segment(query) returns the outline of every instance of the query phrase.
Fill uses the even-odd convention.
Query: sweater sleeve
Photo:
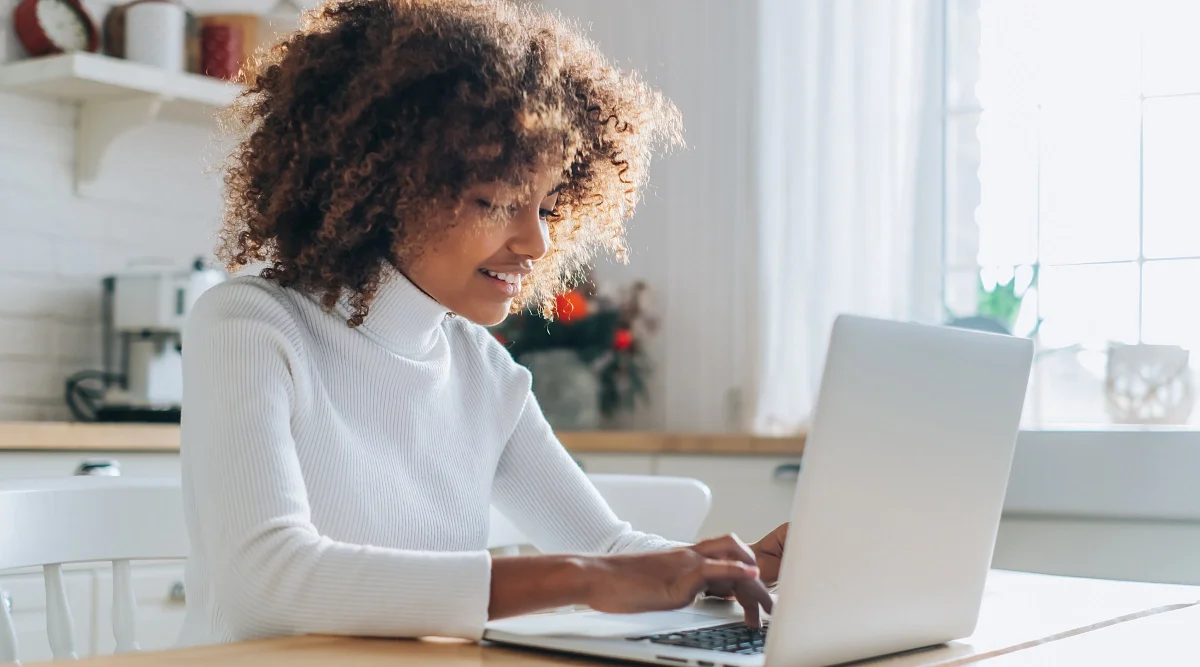
[[[244,285],[213,289],[198,304],[185,331],[183,439],[184,495],[193,550],[203,552],[212,586],[210,593],[234,640],[304,633],[412,637],[435,635],[480,639],[488,613],[491,559],[486,551],[446,553],[402,550],[336,541],[319,533],[311,520],[308,497],[290,426],[304,416],[296,405],[296,376],[302,372],[301,347],[290,310],[267,289]]]
[[[608,554],[647,551],[685,546],[658,536],[632,530],[629,523],[619,520],[583,472],[562,446],[545,419],[533,394],[529,392],[521,416],[500,458],[493,488],[493,504],[525,534],[540,551],[548,553],[581,553]]]

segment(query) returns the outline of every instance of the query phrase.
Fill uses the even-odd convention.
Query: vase
[[[527,353],[521,357],[521,362],[531,371],[533,391],[547,420],[556,431],[597,430],[601,422],[599,381],[594,371],[580,359],[577,353],[568,349]]]
[[[1153,424],[1180,425],[1187,424],[1195,403],[1195,387],[1189,363],[1189,352],[1181,347],[1165,345],[1114,345],[1109,348],[1106,376],[1106,407],[1114,422],[1122,424]]]

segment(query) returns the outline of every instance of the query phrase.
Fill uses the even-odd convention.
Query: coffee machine
[[[191,269],[183,271],[157,268],[137,269],[104,278],[102,282],[103,370],[78,372],[67,380],[66,397],[68,405],[76,419],[87,421],[116,422],[179,422],[182,397],[182,355],[181,334],[186,317],[202,293],[226,279],[225,272],[206,268],[198,258]]]

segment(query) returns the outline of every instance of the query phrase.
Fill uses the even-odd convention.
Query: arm
[[[523,411],[499,461],[493,489],[493,503],[544,552],[623,555],[569,558],[555,575],[564,578],[551,585],[549,593],[541,588],[547,582],[534,580],[535,557],[500,558],[494,559],[491,614],[495,618],[551,606],[572,604],[566,597],[542,607],[530,606],[531,600],[553,600],[553,591],[582,590],[585,603],[597,610],[624,613],[676,608],[685,605],[702,590],[737,598],[745,610],[748,624],[758,626],[760,606],[770,612],[771,600],[760,580],[752,551],[733,535],[690,545],[677,543],[633,530],[616,516],[555,437],[531,392]],[[511,572],[520,589],[510,589],[498,578]]]
[[[488,552],[438,553],[390,549],[335,541],[320,534],[311,522],[308,498],[290,430],[295,408],[295,373],[302,373],[301,352],[287,311],[266,291],[240,285],[201,301],[185,334],[185,404],[183,428],[184,491],[193,549],[204,556],[217,605],[236,639],[304,633],[404,636],[443,635],[479,638],[487,617],[491,564]]]
[[[611,554],[661,550],[685,545],[633,530],[628,523],[619,520],[554,435],[530,391],[522,413],[499,461],[493,488],[493,504],[518,526],[542,552]]]

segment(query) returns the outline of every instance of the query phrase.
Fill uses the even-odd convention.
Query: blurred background
[[[626,382],[602,386],[621,395],[620,409],[606,409],[595,426],[716,432],[792,433],[800,429],[810,407],[831,317],[845,311],[1006,330],[1036,339],[1040,352],[1025,417],[1027,426],[1195,423],[1191,350],[1200,340],[1200,321],[1189,288],[1200,283],[1200,68],[1192,34],[1200,8],[1188,1],[1121,2],[942,0],[875,2],[545,0],[544,5],[580,22],[619,66],[638,69],[677,103],[685,116],[687,148],[656,163],[647,197],[630,227],[630,262],[600,262],[587,297],[616,310],[636,302],[640,316],[618,324],[636,334],[639,393]],[[7,70],[0,102],[0,419],[49,420],[70,416],[62,397],[65,377],[103,364],[100,278],[148,265],[186,269],[199,257],[210,263],[221,209],[219,168],[225,148],[208,117],[227,90],[197,88],[191,101],[153,109],[135,102],[142,90],[85,91],[86,84],[30,82],[31,71]],[[225,62],[199,44],[182,67],[232,77],[243,55],[294,25],[303,2],[190,0],[192,35],[236,35]],[[0,2],[0,57],[10,65],[29,64],[30,54],[12,18],[18,0]],[[117,51],[112,33],[126,6],[91,1],[81,4],[98,33],[98,51]],[[548,345],[581,347],[590,362],[601,353],[595,340],[569,336]],[[72,0],[59,0],[68,19]]]

